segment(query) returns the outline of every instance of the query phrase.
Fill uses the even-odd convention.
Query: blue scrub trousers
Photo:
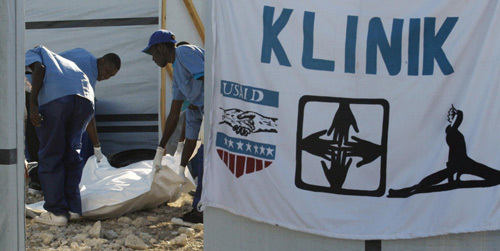
[[[80,155],[83,160],[83,165],[84,167],[88,159],[89,158],[94,155],[94,151],[93,142],[92,142],[88,133],[89,132],[84,131],[84,132],[82,135],[82,146],[81,150]]]
[[[93,105],[90,101],[82,97],[75,95],[70,95],[59,98],[39,107],[39,112],[43,118],[41,126],[36,128],[38,137],[40,142],[38,171],[41,185],[45,200],[44,207],[46,210],[56,215],[68,215],[68,211],[80,214],[82,214],[80,193],[79,188],[83,168],[82,159],[80,155],[82,133],[84,132],[94,113]]]
[[[197,185],[194,198],[193,199],[193,203],[192,205],[193,209],[197,209],[198,204],[201,198],[202,189],[203,171],[203,145],[201,145],[198,150],[197,154],[190,161],[194,172],[196,173],[198,178]]]
[[[188,139],[198,139],[199,134],[203,118],[204,111],[204,107],[202,106],[197,109],[198,110],[186,109],[186,126],[185,137]]]
[[[195,110],[190,109],[186,109],[186,128],[185,137],[188,139],[198,139],[199,133],[203,118],[204,111],[204,107],[202,106]],[[203,170],[203,145],[201,145],[197,153],[191,160],[191,166],[198,179],[197,186],[192,206],[196,210],[201,197],[202,190]]]

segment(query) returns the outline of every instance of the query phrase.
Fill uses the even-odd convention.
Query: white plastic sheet
[[[113,168],[105,158],[98,164],[94,156],[90,157],[85,166],[80,186],[83,216],[88,219],[101,219],[116,218],[128,213],[145,209],[153,208],[164,203],[172,202],[178,199],[181,192],[185,192],[194,189],[194,183],[191,175],[187,168],[185,173],[187,180],[183,185],[183,181],[177,173],[180,160],[180,156],[165,155],[162,161],[163,169],[155,170],[152,167],[152,160],[141,161],[121,168]],[[27,208],[38,213],[43,211],[43,201],[29,205]]]

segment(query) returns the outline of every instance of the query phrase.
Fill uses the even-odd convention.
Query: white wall
[[[209,207],[204,211],[204,251],[231,251],[235,250],[244,251],[252,251],[256,250],[263,251],[291,251],[296,250],[313,251],[342,251],[346,250],[387,251],[430,251],[437,250],[446,251],[451,250],[462,251],[485,251],[500,250],[500,231],[491,231],[448,235],[404,240],[376,241],[350,240],[330,238],[294,231],[271,225],[250,220],[240,216],[236,216],[220,209]]]

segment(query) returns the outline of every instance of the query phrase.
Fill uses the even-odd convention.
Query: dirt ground
[[[154,209],[127,214],[119,218],[100,221],[84,220],[77,222],[68,222],[68,227],[58,227],[39,224],[29,217],[26,218],[26,250],[30,251],[39,250],[63,250],[67,251],[80,250],[161,250],[182,250],[199,251],[203,250],[203,225],[199,224],[189,227],[173,224],[171,218],[179,218],[185,213],[191,211],[192,196],[184,193],[176,202],[161,205]],[[43,200],[42,195],[26,192],[26,203],[29,204]]]

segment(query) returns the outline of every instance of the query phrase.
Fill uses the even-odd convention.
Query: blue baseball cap
[[[175,40],[175,36],[171,31],[165,30],[160,29],[160,30],[155,31],[151,36],[149,40],[148,46],[144,49],[141,51],[147,54],[151,55],[150,50],[151,46],[161,43],[166,43],[170,42],[174,44],[178,42]]]

